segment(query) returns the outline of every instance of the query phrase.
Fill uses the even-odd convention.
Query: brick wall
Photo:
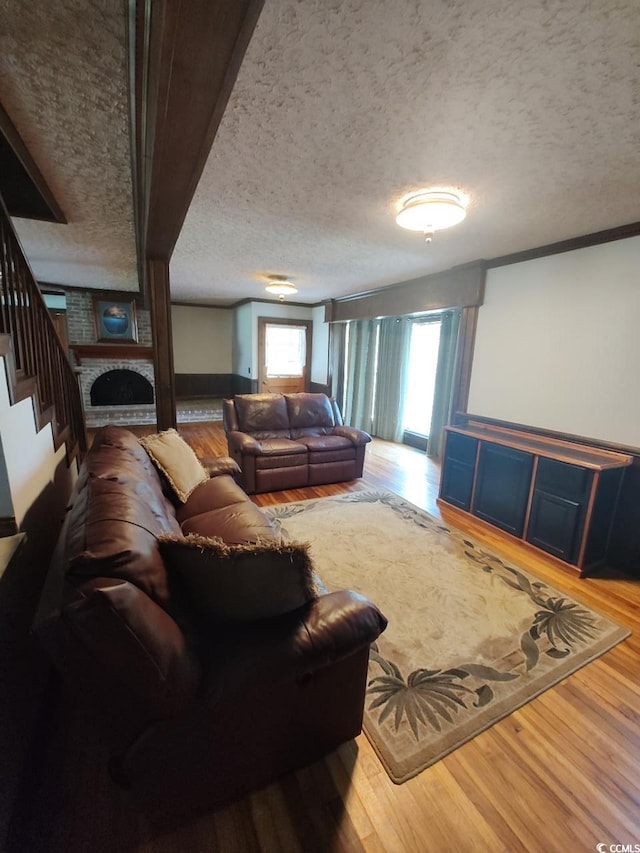
[[[123,369],[131,370],[142,375],[155,387],[155,382],[153,361],[147,358],[137,359],[87,358],[83,356],[82,363],[78,368],[79,381],[85,414],[88,426],[95,426],[112,421],[117,421],[122,423],[153,422],[155,418],[155,407],[147,405],[135,407],[127,407],[127,420],[123,422],[119,406],[93,408],[90,399],[90,391],[94,381],[100,376],[112,370]],[[66,313],[68,341],[70,345],[96,344],[97,339],[93,308],[93,294],[100,294],[97,290],[87,291],[69,288],[65,292],[67,313]],[[136,314],[138,329],[138,345],[143,346],[152,346],[152,340],[150,311],[136,307]],[[138,418],[138,413],[143,419]]]
[[[69,344],[92,344],[97,342],[92,296],[100,291],[85,291],[73,289],[65,290],[67,313],[67,328]],[[143,346],[152,346],[151,322],[149,310],[136,307],[136,312],[138,331],[138,343]]]

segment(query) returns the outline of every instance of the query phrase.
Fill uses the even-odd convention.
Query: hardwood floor
[[[178,827],[163,829],[131,811],[102,770],[99,739],[92,752],[78,735],[71,709],[59,703],[40,780],[29,793],[14,849],[31,852],[126,851],[133,853],[247,853],[251,851],[429,851],[470,851],[594,851],[597,843],[640,845],[640,581],[620,579],[583,579],[500,535],[466,523],[465,531],[550,583],[634,631],[632,637],[400,787],[392,784],[363,734],[322,761],[228,807]],[[436,503],[439,468],[418,451],[376,440],[368,448],[364,479],[355,483],[256,496],[255,501],[262,505],[372,487],[386,487],[440,517]],[[179,429],[199,454],[226,453],[221,425],[188,424]],[[136,433],[154,429],[138,427]]]

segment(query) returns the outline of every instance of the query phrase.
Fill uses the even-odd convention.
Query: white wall
[[[207,374],[232,373],[232,356],[233,312],[226,309],[195,306],[171,305],[171,311],[175,373]]]
[[[468,409],[469,413],[640,448],[640,394],[637,389],[640,366],[640,237],[636,237],[489,270],[487,274],[485,302],[480,309],[472,369]]]
[[[36,432],[32,398],[29,397],[11,406],[7,388],[4,359],[0,357],[0,431],[8,484],[16,523],[20,526],[28,510],[49,484],[53,482],[57,467],[65,458],[65,448],[64,444],[55,452],[50,424],[46,425],[40,432]],[[72,482],[75,478],[75,466],[72,466],[69,476]]]
[[[327,385],[328,379],[329,337],[329,324],[324,322],[325,309],[323,305],[313,308],[312,312],[313,328],[313,339],[311,369],[311,381]]]
[[[233,330],[232,357],[233,373],[246,378],[253,378],[252,371],[253,348],[252,329],[252,303],[247,303],[233,310]]]

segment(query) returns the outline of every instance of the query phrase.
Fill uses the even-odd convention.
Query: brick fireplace
[[[98,357],[88,356],[82,353],[82,348],[75,347],[78,364],[77,368],[87,426],[94,427],[110,423],[135,424],[153,424],[156,419],[155,394],[155,379],[152,359],[128,357],[108,358],[106,353]],[[142,388],[147,389],[145,398],[151,402],[139,402],[142,397],[135,392]],[[107,396],[98,394],[96,399],[96,385],[107,391]],[[107,403],[108,398],[111,391],[111,401]]]
[[[76,366],[87,426],[94,427],[116,422],[123,425],[154,424],[156,420],[155,397],[155,381],[153,363],[151,323],[149,311],[137,304],[138,343],[102,343],[98,341],[92,301],[92,295],[96,292],[77,289],[65,289],[67,330],[71,357]],[[132,388],[120,387],[115,395],[115,401],[97,405],[91,400],[92,389],[96,381],[102,380],[103,387],[113,390],[122,376],[113,375],[117,372],[124,371],[137,375],[132,385],[150,386],[149,402],[139,403],[132,401]],[[123,294],[109,293],[115,297],[123,298]]]

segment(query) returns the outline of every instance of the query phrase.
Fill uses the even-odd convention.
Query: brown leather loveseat
[[[249,493],[257,493],[352,480],[362,476],[366,445],[372,437],[364,431],[344,425],[339,408],[335,400],[319,393],[294,393],[290,394],[254,394],[238,395],[223,402],[223,417],[230,455],[241,467],[243,488]]]
[[[181,548],[190,533],[214,538],[221,549],[247,549],[256,578],[263,564],[253,554],[251,542],[268,551],[277,536],[268,517],[252,503],[223,466],[211,465],[209,478],[202,481],[182,503],[169,500],[166,485],[136,437],[125,428],[110,426],[98,433],[80,471],[73,500],[45,586],[34,629],[61,673],[98,723],[110,750],[112,776],[138,800],[183,813],[219,805],[321,757],[360,732],[369,647],[387,624],[376,606],[349,590],[311,596],[280,615],[237,622],[203,617],[198,599],[189,596],[180,578],[181,565],[168,562],[162,545]],[[212,562],[211,571],[221,571],[219,562]]]

